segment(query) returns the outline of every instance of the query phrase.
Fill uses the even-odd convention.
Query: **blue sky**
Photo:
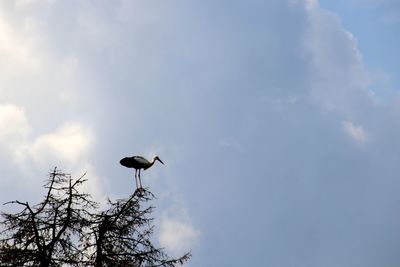
[[[133,173],[118,164],[122,157],[139,154],[149,157],[157,153],[166,165],[156,165],[142,174],[142,182],[159,198],[155,199],[157,226],[155,240],[173,256],[192,248],[193,258],[186,266],[257,266],[334,267],[398,266],[400,245],[399,142],[399,43],[400,5],[398,1],[357,0],[351,1],[304,0],[236,1],[54,1],[19,0],[0,2],[0,142],[1,202],[15,199],[35,201],[43,194],[41,186],[48,170],[56,166],[77,176],[86,170],[89,179],[86,189],[100,201],[110,197],[124,197],[135,189]]]
[[[376,83],[383,83],[376,87],[377,92],[379,87],[386,87],[387,91],[381,94],[385,96],[396,91],[396,84],[400,83],[398,66],[399,56],[395,49],[400,45],[399,40],[400,7],[398,1],[390,0],[384,0],[380,1],[374,0],[364,0],[340,1],[320,1],[320,5],[339,15],[344,27],[355,35],[358,40],[358,47],[363,55],[363,61],[374,78]]]

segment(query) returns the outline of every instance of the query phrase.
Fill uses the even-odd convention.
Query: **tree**
[[[155,247],[150,239],[153,233],[152,218],[148,217],[155,207],[150,206],[144,207],[145,204],[154,199],[154,195],[146,189],[137,190],[128,198],[115,201],[108,200],[108,208],[100,212],[98,203],[92,200],[90,194],[80,193],[80,186],[86,182],[85,175],[74,180],[71,175],[61,172],[56,168],[50,173],[45,185],[47,193],[43,201],[36,205],[31,205],[27,202],[22,202],[17,200],[8,202],[5,204],[15,204],[22,207],[22,211],[15,213],[2,213],[4,220],[0,222],[2,227],[0,238],[0,266],[97,266],[163,266],[170,267],[182,264],[191,257],[189,252],[178,258],[171,258],[160,248]]]
[[[109,208],[97,215],[97,219],[91,226],[91,231],[85,235],[85,249],[92,248],[93,253],[90,258],[94,261],[94,266],[98,267],[103,266],[167,266],[171,267],[179,264],[183,264],[190,256],[189,252],[177,259],[169,259],[162,249],[156,247],[150,242],[150,238],[153,233],[152,219],[149,216],[153,210],[152,206],[142,208],[142,203],[150,202],[155,196],[149,191],[143,189],[137,190],[127,199],[121,199],[114,202],[109,200]]]

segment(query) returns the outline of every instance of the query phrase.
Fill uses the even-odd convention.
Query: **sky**
[[[184,266],[361,267],[399,266],[400,261],[400,163],[400,78],[399,57],[400,2],[396,0],[258,0],[236,1],[130,0],[108,1],[7,0],[0,3],[0,203],[15,199],[34,203],[44,195],[42,186],[48,172],[55,166],[77,177],[86,171],[88,179],[85,189],[101,202],[108,198],[126,197],[135,190],[134,172],[119,165],[119,160],[125,156],[142,155],[149,158],[157,154],[166,165],[156,164],[142,174],[142,181],[158,198],[154,200],[156,229],[154,240],[172,256],[191,250],[194,257]]]

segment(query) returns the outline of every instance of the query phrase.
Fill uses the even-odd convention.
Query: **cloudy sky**
[[[77,177],[87,170],[89,180],[86,189],[100,201],[108,197],[125,197],[133,192],[135,184],[131,171],[118,165],[121,157],[139,154],[149,157],[157,153],[164,162],[143,173],[142,181],[157,197],[153,204],[157,207],[157,232],[154,240],[174,256],[191,249],[194,256],[187,266],[365,267],[400,266],[400,65],[400,2],[396,0],[256,0],[238,1],[130,0],[108,1],[6,0],[0,3],[0,203],[13,199],[36,201],[43,195],[42,185],[48,171],[56,166]]]

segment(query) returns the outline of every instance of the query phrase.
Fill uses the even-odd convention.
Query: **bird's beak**
[[[160,160],[162,159],[157,158],[157,160],[163,164],[164,166],[165,164]]]

